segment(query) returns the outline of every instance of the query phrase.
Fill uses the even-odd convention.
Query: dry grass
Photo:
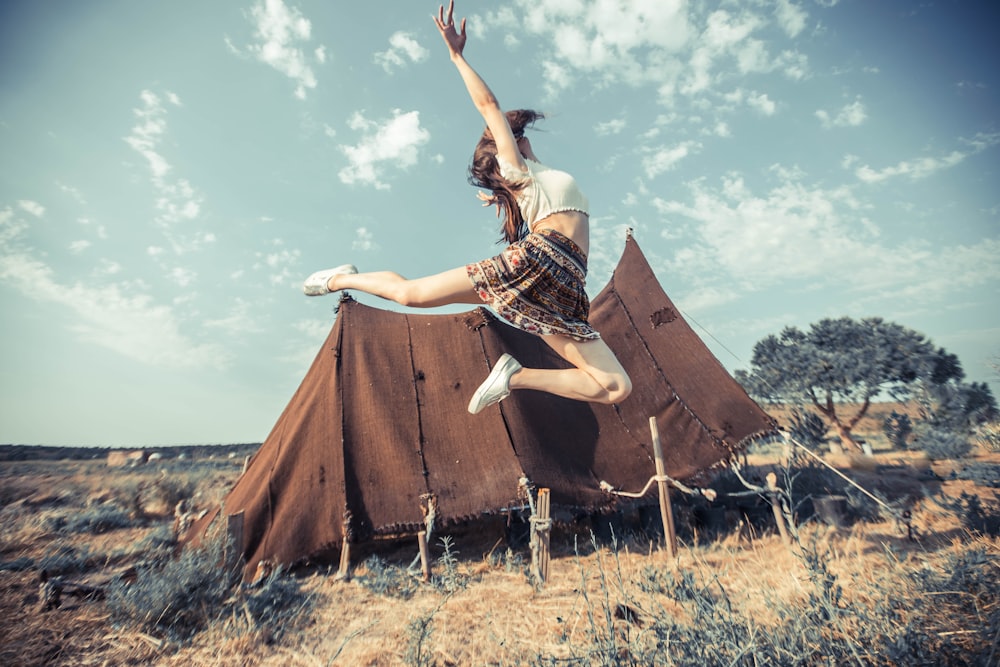
[[[961,494],[973,494],[995,512],[1000,504],[995,486],[951,474],[963,464],[935,464],[936,479],[920,464],[911,466],[908,453],[883,452],[878,469],[846,471],[865,485],[881,486],[889,500],[902,498],[912,514],[914,541],[893,521],[872,520],[837,529],[810,521],[800,526],[798,546],[788,547],[771,531],[730,529],[716,535],[696,535],[681,524],[683,544],[675,561],[631,527],[613,543],[594,543],[587,525],[559,527],[554,534],[550,578],[542,588],[532,585],[526,573],[527,551],[508,552],[493,536],[455,535],[452,564],[437,563],[432,584],[412,583],[409,597],[367,585],[378,573],[356,562],[351,582],[337,582],[324,567],[297,573],[298,583],[313,601],[307,616],[288,628],[258,627],[235,611],[187,639],[172,639],[125,622],[116,627],[105,601],[67,598],[57,610],[38,610],[37,565],[54,553],[61,553],[65,579],[97,583],[156,552],[155,540],[146,540],[171,522],[164,507],[158,516],[151,501],[129,524],[104,532],[60,530],[52,515],[103,507],[129,507],[136,488],[151,488],[163,467],[113,471],[98,462],[62,461],[0,463],[3,505],[0,509],[0,597],[8,613],[0,614],[0,664],[331,665],[710,664],[683,657],[696,649],[706,656],[732,656],[728,649],[740,643],[746,655],[735,665],[764,650],[800,652],[776,660],[782,664],[829,664],[822,651],[839,650],[854,664],[892,664],[880,651],[880,637],[916,644],[915,631],[928,637],[920,646],[937,652],[943,664],[985,664],[998,658],[1000,621],[998,592],[975,587],[998,582],[999,538],[970,533],[963,524]],[[206,505],[217,500],[239,475],[239,462],[187,462],[170,473],[190,476],[195,491]],[[382,548],[381,564],[399,576],[416,554],[416,541]],[[792,639],[789,629],[825,613],[827,620],[802,626],[801,639]],[[773,452],[753,455],[752,466],[772,465]],[[1000,465],[1000,454],[983,453],[976,463]],[[921,498],[925,489],[935,500]]]

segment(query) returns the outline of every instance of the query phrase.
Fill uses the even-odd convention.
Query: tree
[[[845,447],[861,450],[851,431],[867,413],[873,399],[882,394],[899,401],[907,399],[914,384],[920,379],[938,384],[960,379],[963,375],[957,357],[934,347],[923,334],[877,317],[856,320],[843,316],[838,319],[824,319],[811,325],[807,333],[788,326],[778,335],[769,335],[754,345],[750,371],[737,370],[736,377],[747,390],[758,399],[770,402],[792,403],[809,402],[828,421]],[[861,405],[852,415],[843,415],[837,410],[845,403]]]

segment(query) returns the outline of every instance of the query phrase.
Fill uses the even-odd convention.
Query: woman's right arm
[[[451,60],[458,70],[474,104],[484,119],[496,143],[498,157],[524,171],[526,167],[506,117],[491,89],[465,59],[463,53],[466,41],[466,19],[461,20],[460,31],[456,31],[453,17],[455,0],[451,0],[446,19],[443,5],[439,7],[439,14],[433,19],[449,49]]]

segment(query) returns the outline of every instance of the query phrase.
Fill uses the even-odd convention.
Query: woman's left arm
[[[443,5],[439,7],[439,14],[433,17],[436,25],[449,49],[451,59],[457,68],[477,109],[483,117],[497,145],[497,153],[500,158],[522,170],[527,170],[506,117],[496,97],[482,78],[465,59],[463,52],[467,40],[466,31],[466,19],[462,19],[458,31],[453,20],[454,0],[451,0],[446,18]]]

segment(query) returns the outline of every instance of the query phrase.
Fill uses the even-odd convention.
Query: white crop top
[[[522,216],[529,229],[533,228],[534,224],[552,214],[565,211],[578,211],[589,215],[589,201],[579,188],[574,178],[568,173],[554,169],[529,159],[524,159],[528,169],[526,173],[498,156],[497,160],[501,175],[506,180],[519,183],[526,180],[524,187],[517,194],[518,205]]]

